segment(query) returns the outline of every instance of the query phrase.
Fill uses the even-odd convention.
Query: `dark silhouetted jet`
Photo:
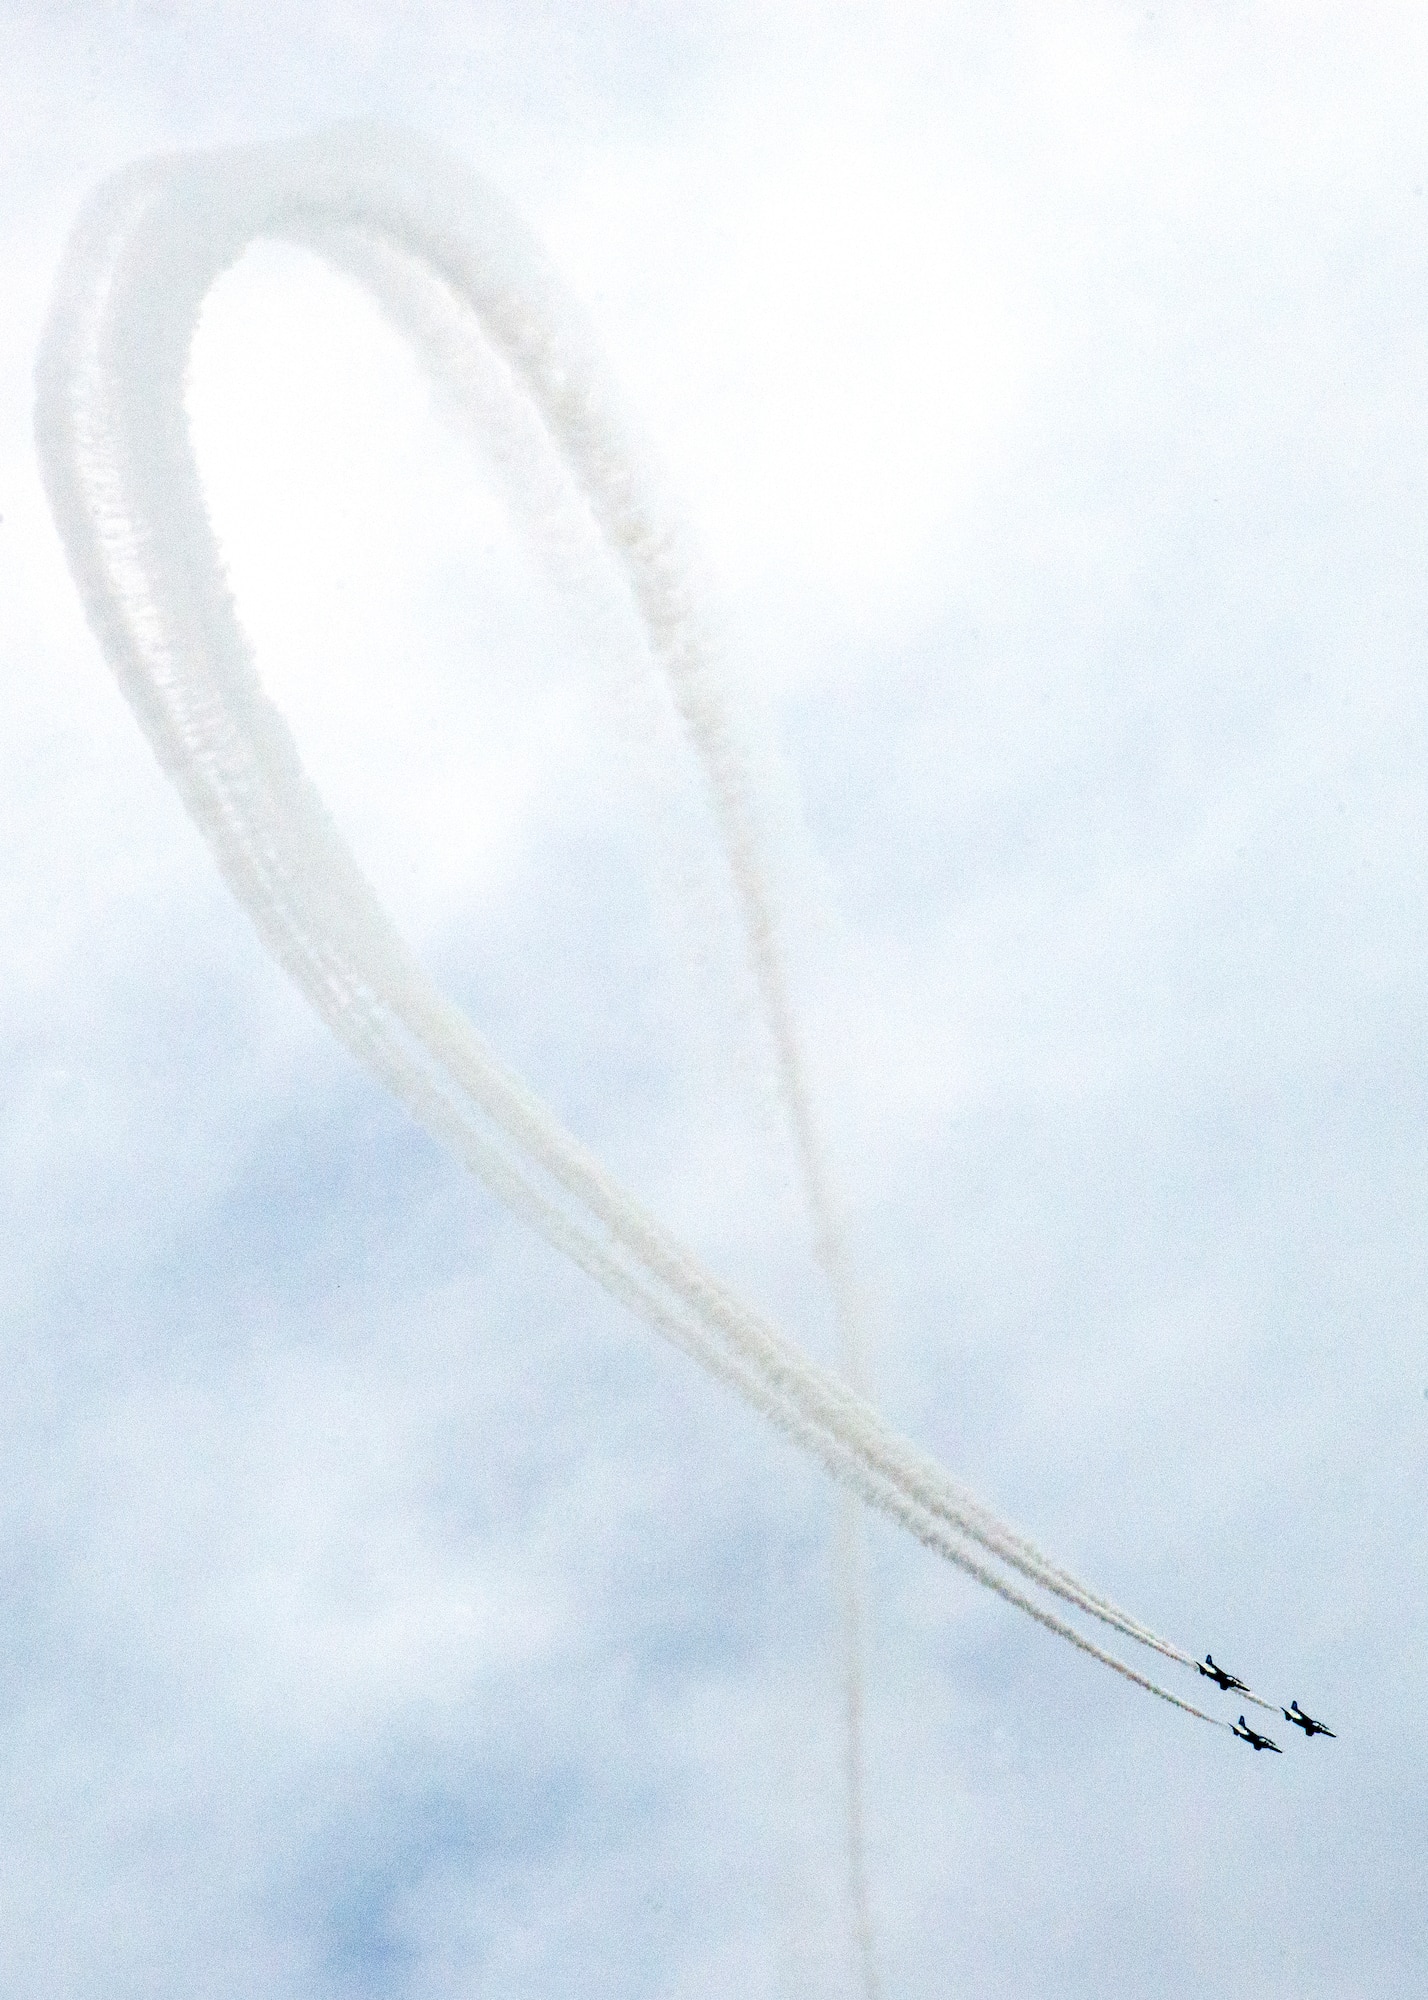
[[[1266,1736],[1260,1734],[1247,1724],[1242,1713],[1238,1725],[1232,1726],[1232,1733],[1251,1744],[1256,1751],[1269,1750],[1282,1755],[1279,1746]]]
[[[1236,1690],[1246,1692],[1250,1691],[1245,1683],[1214,1663],[1212,1655],[1207,1653],[1204,1663],[1196,1662],[1198,1673],[1215,1681],[1222,1691]]]
[[[1336,1740],[1335,1733],[1300,1709],[1297,1700],[1292,1700],[1290,1708],[1281,1710],[1286,1720],[1302,1729],[1307,1739],[1317,1735],[1324,1735]]]

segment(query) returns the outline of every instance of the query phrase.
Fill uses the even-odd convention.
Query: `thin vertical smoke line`
[[[864,1393],[867,1337],[862,1300],[807,1079],[807,1060],[792,1005],[785,952],[749,763],[712,644],[690,615],[687,627],[699,682],[697,699],[689,696],[690,670],[668,682],[709,787],[719,839],[740,914],[762,1034],[766,1039],[811,1231],[814,1256],[829,1286],[837,1327],[840,1371],[853,1390]],[[557,571],[569,571],[572,553],[555,532],[553,502],[532,464],[531,439],[522,435],[501,370],[479,329],[426,268],[379,239],[356,230],[314,244],[371,290],[420,354],[453,411],[488,450],[515,510],[533,525]],[[843,1690],[841,1717],[846,1873],[852,1945],[865,2000],[879,1999],[867,1864],[864,1673],[866,1613],[859,1504],[843,1492],[835,1503],[834,1572]]]
[[[844,1489],[837,1497],[837,1548],[843,1634],[846,1819],[846,1869],[857,1966],[866,2000],[880,2000],[881,1989],[871,1908],[866,1842],[864,1661],[865,1657],[862,1517],[858,1500]]]

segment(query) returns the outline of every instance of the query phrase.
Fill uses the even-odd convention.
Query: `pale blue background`
[[[851,1991],[842,1904],[829,1491],[784,1445],[507,1220],[327,1041],[231,904],[86,633],[39,488],[30,435],[31,365],[62,243],[87,190],[138,152],[289,134],[362,112],[439,137],[503,187],[587,306],[709,556],[738,678],[767,722],[811,832],[782,839],[802,1011],[874,1311],[874,1390],[892,1416],[1058,1555],[1176,1639],[1330,1718],[1340,1739],[1258,1759],[1113,1680],[876,1523],[869,1532],[870,1875],[888,1995],[1335,1997],[1415,1992],[1424,1978],[1425,1315],[1428,396],[1428,28],[1415,8],[372,6],[0,7],[5,313],[0,319],[0,1424],[3,1428],[0,1991],[18,1996],[828,1995]],[[697,961],[702,822],[618,698],[405,360],[365,306],[295,256],[261,251],[215,293],[195,367],[194,418],[259,660],[354,843],[430,962],[581,1135],[723,1272],[825,1352],[827,1331],[727,937]]]

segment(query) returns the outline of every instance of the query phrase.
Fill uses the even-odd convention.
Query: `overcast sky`
[[[31,367],[64,240],[88,190],[138,154],[298,134],[363,113],[442,141],[501,188],[585,306],[704,552],[741,697],[763,732],[809,1052],[873,1310],[872,1393],[892,1419],[1051,1551],[1176,1640],[1328,1718],[1340,1738],[1259,1758],[1114,1680],[878,1522],[869,1525],[869,1846],[877,1948],[889,2000],[946,1995],[1331,2000],[1422,1984],[1428,1443],[1428,692],[1428,18],[1412,6],[1128,6],[46,5],[0,1],[0,1232],[1,1992],[18,1996],[846,1996],[831,1491],[785,1444],[505,1216],[336,1046],[268,959],[154,761],[83,620],[34,463]],[[404,930],[497,1046],[649,1205],[822,1356],[830,1339],[698,796],[614,616],[551,581],[372,305],[304,255],[260,245],[214,289],[196,345],[189,403],[213,512],[262,672],[342,826]]]

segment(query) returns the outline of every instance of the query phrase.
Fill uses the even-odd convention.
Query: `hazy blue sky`
[[[891,1417],[1056,1554],[1180,1641],[1330,1719],[1340,1739],[1259,1758],[1114,1681],[878,1523],[870,1526],[869,1785],[873,1903],[888,2000],[947,1995],[1349,2000],[1422,1984],[1428,1443],[1428,682],[1428,19],[1410,6],[31,6],[0,3],[0,606],[0,1824],[0,1992],[22,1996],[828,1996],[851,1992],[841,1895],[831,1491],[785,1445],[510,1221],[351,1064],[269,962],[157,767],[85,626],[36,475],[30,370],[63,242],[90,187],[139,153],[295,134],[359,112],[441,139],[503,189],[587,308],[708,558],[736,676],[767,734],[807,1038],[874,1312],[874,1393]],[[346,832],[407,932],[500,1048],[647,1203],[821,1354],[830,1341],[696,797],[611,622],[553,590],[374,309],[297,252],[258,248],[212,294],[190,401],[213,508],[261,668]]]

